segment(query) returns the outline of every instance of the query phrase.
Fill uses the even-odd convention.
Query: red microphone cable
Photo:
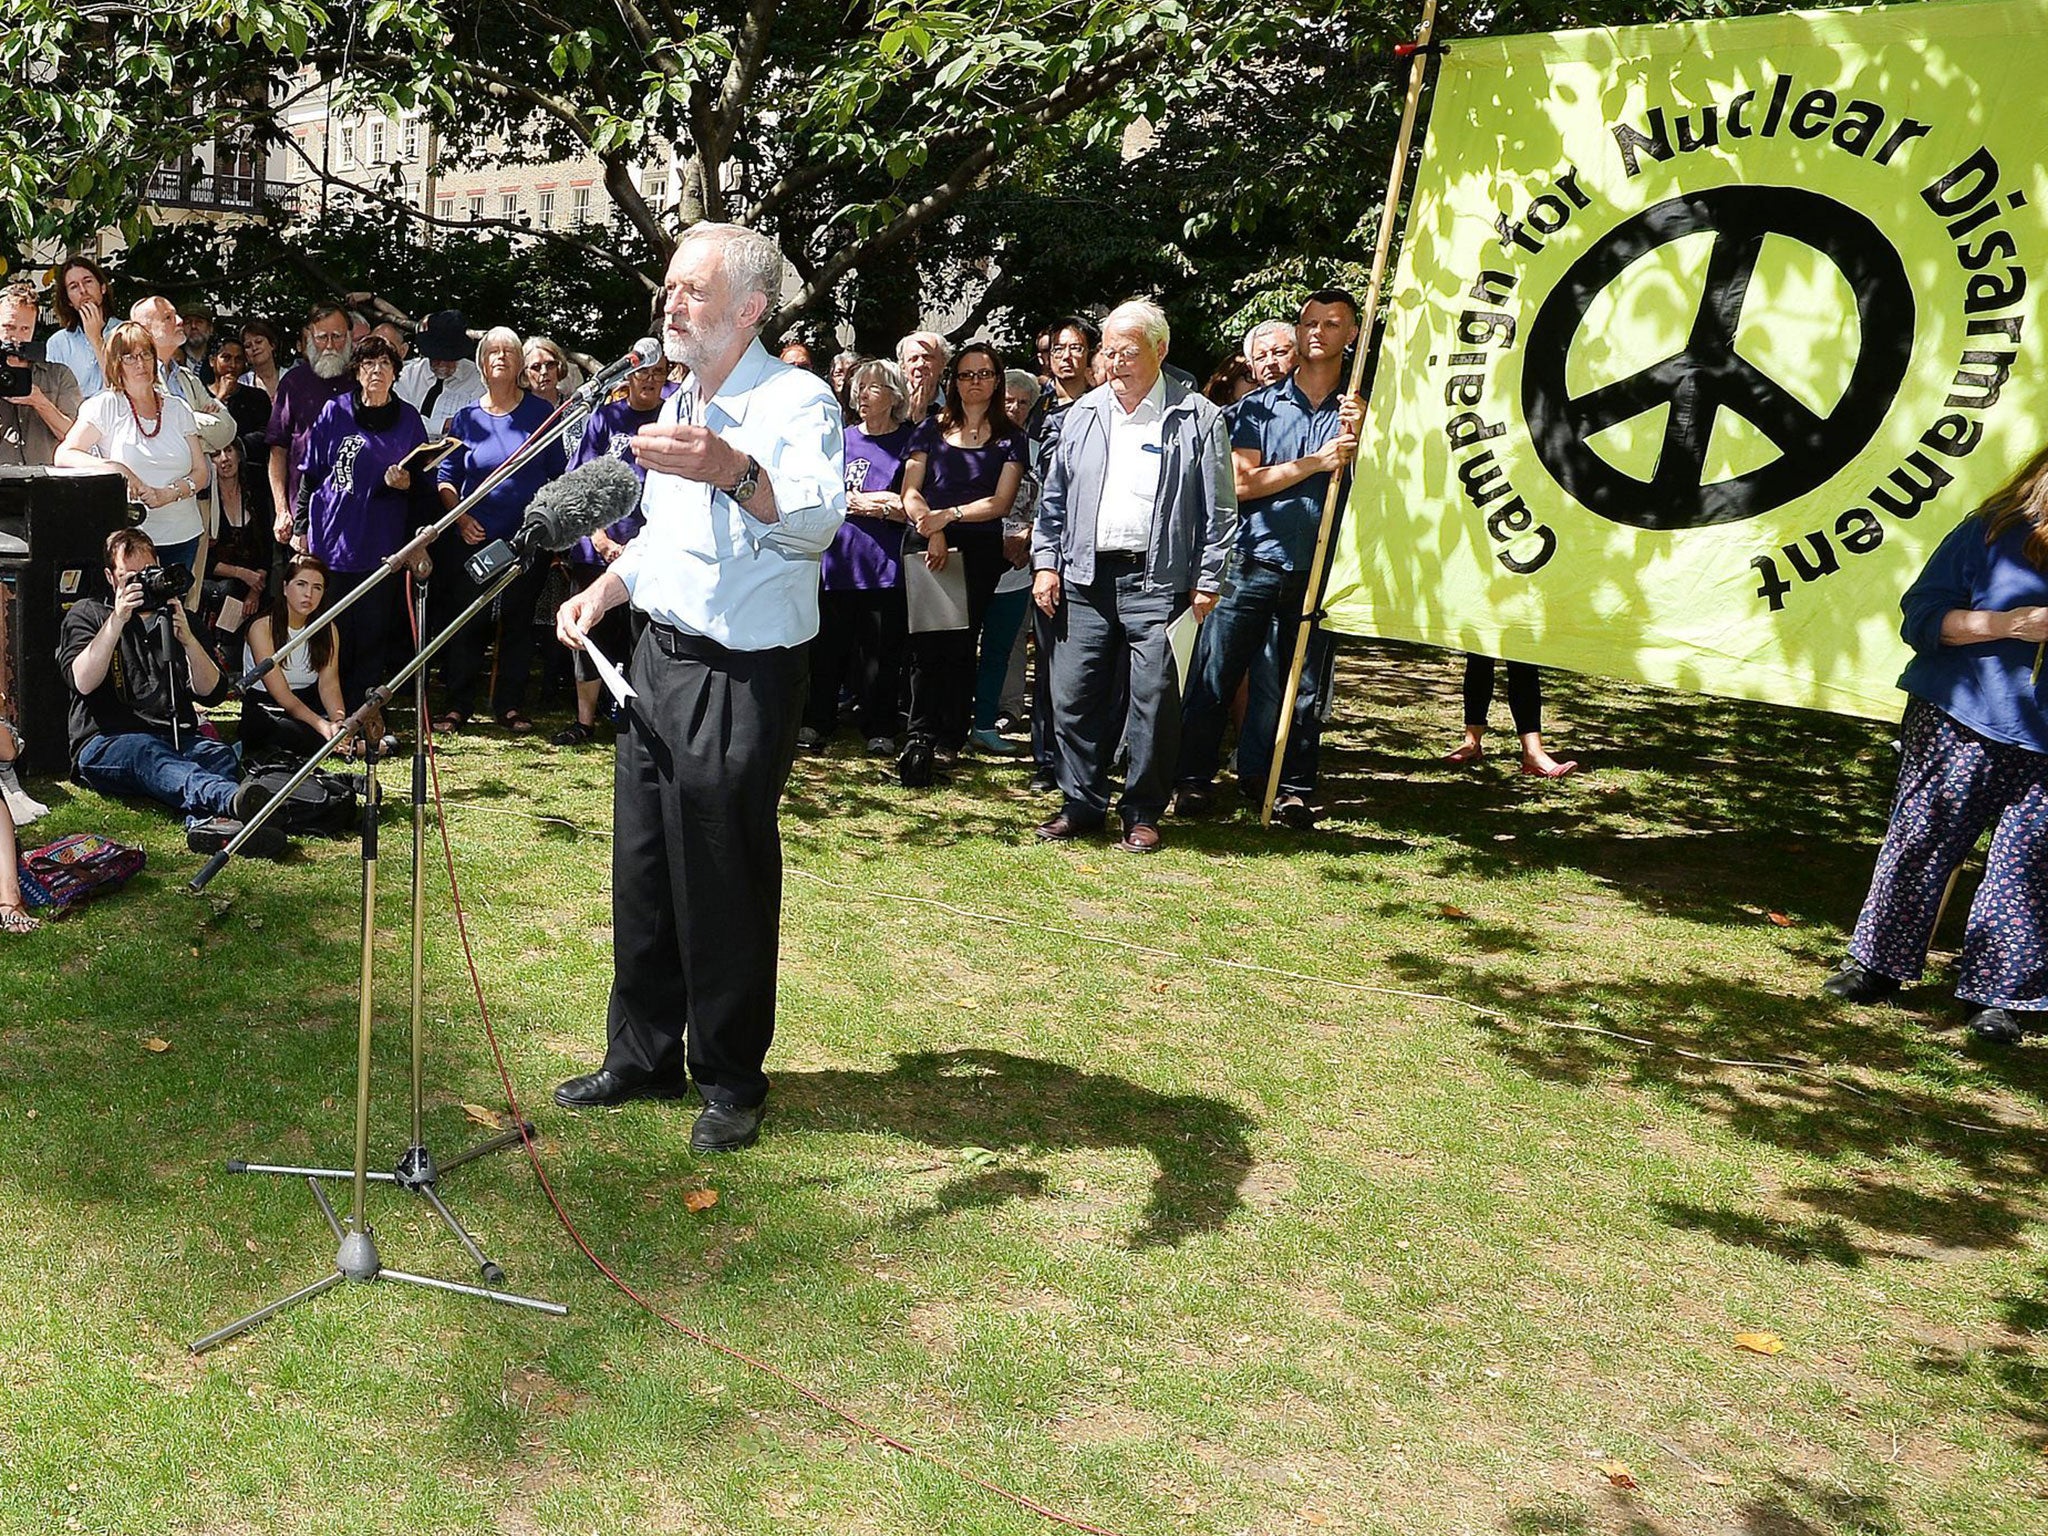
[[[880,1445],[932,1465],[969,1484],[1057,1525],[1093,1536],[1120,1536],[1117,1532],[1067,1514],[952,1463],[881,1429],[784,1371],[682,1322],[637,1290],[593,1250],[568,1213],[549,1178],[528,1129],[484,995],[469,936],[438,775],[438,753],[429,720],[416,722],[426,746],[436,818],[460,944],[486,1038],[523,1150],[561,1227],[584,1259],[620,1293],[675,1332],[777,1382]],[[417,646],[416,602],[406,604]],[[408,597],[413,583],[408,575]]]

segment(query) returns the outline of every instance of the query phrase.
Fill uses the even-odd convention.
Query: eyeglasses
[[[990,381],[997,377],[995,371],[989,369],[957,370],[955,377],[958,382],[985,382]]]
[[[1050,346],[1049,351],[1054,354],[1086,355],[1088,348],[1085,342],[1068,343],[1062,342]]]
[[[1100,354],[1104,361],[1111,364],[1127,363],[1135,360],[1141,355],[1140,349],[1133,347],[1103,347]]]

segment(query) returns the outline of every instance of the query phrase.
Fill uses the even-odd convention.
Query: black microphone
[[[544,550],[562,550],[632,514],[640,504],[642,489],[638,475],[627,462],[607,454],[545,485],[530,504],[524,521],[509,541],[495,541],[470,556],[466,564],[472,580],[484,586],[510,565]]]
[[[572,399],[578,402],[595,403],[630,373],[661,361],[664,355],[661,344],[653,338],[643,336],[626,355],[601,370],[576,391]]]

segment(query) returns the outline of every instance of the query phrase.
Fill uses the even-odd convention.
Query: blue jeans
[[[1306,591],[1308,573],[1287,571],[1262,561],[1244,560],[1234,584],[1200,628],[1190,666],[1175,782],[1210,785],[1218,770],[1230,699],[1250,672],[1253,707],[1248,708],[1238,758],[1241,787],[1263,794],[1279,706]],[[1311,631],[1281,782],[1281,793],[1309,795],[1315,790],[1323,697],[1327,690],[1333,653],[1327,636],[1317,627]]]
[[[991,597],[983,624],[976,684],[973,726],[975,730],[993,730],[1009,668],[1012,649],[1032,607],[1031,591],[1028,587],[1009,592],[1000,592]]]
[[[80,754],[78,780],[101,794],[147,798],[180,812],[190,820],[231,815],[234,794],[239,784],[240,763],[232,746],[194,734],[186,740],[183,751],[174,750],[168,740],[145,732],[92,737]]]

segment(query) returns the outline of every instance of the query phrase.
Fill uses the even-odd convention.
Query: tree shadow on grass
[[[774,1114],[780,1125],[827,1133],[883,1133],[941,1148],[1037,1153],[1081,1149],[1131,1149],[1148,1154],[1158,1168],[1132,1242],[1133,1247],[1171,1246],[1224,1225],[1242,1204],[1240,1189],[1252,1167],[1251,1118],[1228,1102],[1203,1096],[1163,1094],[1121,1077],[1000,1051],[973,1049],[902,1054],[887,1071],[828,1070],[774,1074]],[[1041,1174],[985,1167],[963,1174],[938,1191],[931,1210],[908,1219],[921,1222],[954,1210],[995,1205],[1044,1193]]]
[[[2048,1052],[2008,1051],[1965,1061],[1910,1014],[1775,995],[1729,978],[1699,973],[1540,986],[1492,972],[1482,975],[1460,957],[1403,952],[1388,962],[1405,983],[1501,1011],[1475,1025],[1484,1046],[1534,1078],[1585,1087],[1616,1080],[1709,1117],[1748,1140],[1832,1163],[1847,1162],[1863,1170],[1836,1182],[1789,1189],[1784,1196],[1812,1210],[1815,1223],[1781,1230],[1701,1208],[1673,1207],[1666,1219],[1792,1259],[1848,1262],[1836,1228],[1851,1224],[1896,1241],[1865,1256],[1932,1257],[1931,1249],[2006,1250],[2019,1246],[2028,1223],[2042,1219],[2048,1138],[2016,1118],[2007,1128],[1981,1129],[2016,1099],[2039,1107],[2048,1097]],[[1968,1177],[1932,1195],[1881,1167],[1932,1147]],[[1866,1089],[1820,1070],[1842,1062],[1906,1078]],[[1788,1062],[1809,1067],[1807,1073],[1780,1073],[1690,1061],[1672,1047],[1735,1062]],[[1581,1022],[1651,1042],[1649,1048],[1599,1034],[1549,1026],[1545,1020]],[[1968,1092],[1943,1092],[1939,1082],[1954,1082]]]
[[[1907,1528],[1884,1495],[1857,1492],[1845,1486],[1781,1473],[1771,1476],[1772,1488],[1745,1499],[1735,1512],[1735,1524],[1727,1528],[1733,1536],[1894,1536],[1905,1536]],[[1606,1489],[1597,1512],[1575,1499],[1562,1498],[1509,1510],[1503,1524],[1505,1530],[1518,1536],[1678,1536],[1681,1528],[1660,1518],[1626,1490]]]

